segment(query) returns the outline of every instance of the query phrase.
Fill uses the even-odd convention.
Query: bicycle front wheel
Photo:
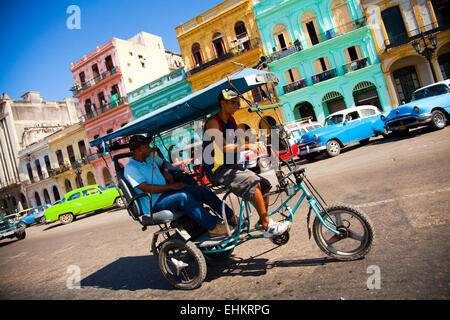
[[[372,246],[374,238],[374,231],[371,222],[363,213],[352,207],[344,205],[336,205],[326,208],[321,214],[322,218],[326,221],[329,226],[339,231],[339,235],[331,231],[325,227],[318,217],[315,218],[313,225],[313,235],[316,242],[320,249],[328,255],[337,259],[347,261],[356,260],[361,258],[368,254]]]

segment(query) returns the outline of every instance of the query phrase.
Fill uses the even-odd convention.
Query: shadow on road
[[[117,260],[85,278],[81,282],[81,287],[92,287],[116,290],[125,290],[134,291],[146,289],[175,290],[167,281],[160,272],[159,265],[152,254],[147,256],[125,257]],[[327,258],[323,258],[299,260],[289,260],[269,262],[269,259],[259,257],[269,251],[266,251],[254,257],[244,259],[234,256],[228,258],[212,260],[208,260],[208,267],[207,276],[204,282],[210,282],[218,278],[226,276],[257,276],[266,274],[268,269],[290,267],[303,267],[323,265],[329,263],[340,262],[339,260]]]
[[[205,281],[208,282],[224,276],[256,276],[265,275],[269,269],[289,267],[303,267],[324,265],[329,263],[342,262],[336,259],[328,258],[329,257],[299,260],[286,260],[269,262],[269,259],[263,258],[257,258],[269,252],[276,249],[279,247],[275,247],[258,255],[245,259],[236,256],[232,256],[229,258],[219,259],[208,262],[208,272]]]
[[[157,262],[153,255],[146,256],[124,257],[115,261],[85,278],[81,282],[81,287],[94,287],[115,290],[125,290],[134,291],[146,289],[164,289],[169,290],[173,288],[166,280],[161,273]]]

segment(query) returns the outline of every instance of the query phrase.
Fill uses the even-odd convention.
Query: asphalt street
[[[249,241],[235,249],[230,259],[209,264],[206,280],[200,288],[190,291],[175,290],[162,275],[150,249],[153,227],[143,232],[140,225],[129,217],[125,210],[116,209],[80,218],[68,225],[55,224],[28,227],[26,239],[21,241],[5,239],[0,242],[0,299],[129,299],[133,300],[152,299],[169,300],[173,299],[286,300],[325,300],[424,299],[449,300],[450,270],[449,242],[450,234],[450,126],[437,132],[425,129],[414,130],[407,138],[373,138],[369,144],[363,146],[356,144],[348,147],[337,158],[320,158],[313,162],[301,161],[299,165],[307,168],[307,175],[328,203],[345,203],[357,207],[368,215],[375,229],[375,239],[373,249],[364,259],[350,262],[340,262],[327,257],[308,236],[306,221],[306,205],[302,204],[291,229],[289,242],[283,246],[277,246],[267,239]],[[273,172],[263,174],[274,181]],[[282,199],[274,200],[273,210]],[[254,214],[252,223],[258,218]]]

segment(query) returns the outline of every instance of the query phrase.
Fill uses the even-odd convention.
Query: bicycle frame
[[[332,227],[337,225],[328,217],[325,220],[320,213],[325,210],[309,189],[305,185],[302,180],[300,183],[294,183],[294,193],[287,198],[276,210],[268,214],[269,217],[274,215],[285,209],[290,215],[286,218],[291,222],[293,222],[294,216],[302,203],[306,199],[310,207],[323,225],[329,230],[338,235],[342,233]],[[236,225],[237,231],[235,235],[217,244],[219,246],[225,246],[224,248],[214,249],[205,249],[201,251],[204,253],[217,253],[230,250],[243,243],[249,240],[256,239],[265,237],[262,233],[256,235],[251,233],[250,228],[250,209],[249,211],[250,204],[254,207],[253,203],[242,199],[240,205],[240,223],[237,227]],[[293,209],[287,204],[301,191],[303,192]],[[245,226],[246,238],[241,239],[242,232]],[[223,202],[224,205],[227,196],[231,194],[229,191],[224,197]],[[271,193],[272,195],[285,191],[283,190],[279,190]],[[244,222],[247,222],[246,227]]]

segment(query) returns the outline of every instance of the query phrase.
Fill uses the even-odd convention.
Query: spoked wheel
[[[162,244],[158,257],[160,269],[166,279],[174,286],[178,288],[187,290],[194,289],[200,286],[206,277],[207,268],[205,258],[201,252],[192,242],[175,239],[170,239]]]
[[[316,242],[320,249],[328,255],[340,260],[356,260],[361,258],[368,254],[372,246],[374,235],[374,230],[368,218],[361,212],[352,207],[341,205],[327,207],[328,216],[324,211],[321,216],[327,223],[331,227],[342,233],[339,235],[326,228],[316,216],[313,225],[313,234]]]

